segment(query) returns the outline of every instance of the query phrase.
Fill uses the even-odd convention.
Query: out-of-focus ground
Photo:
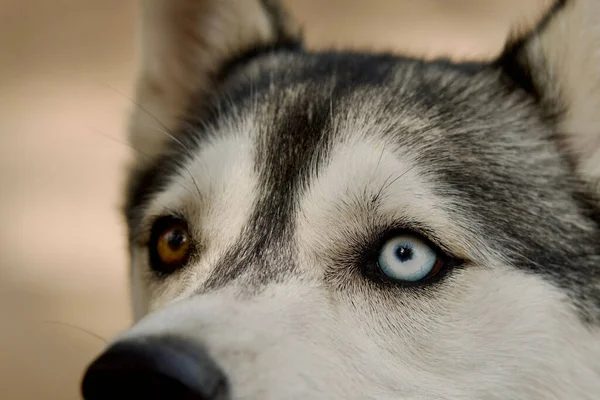
[[[135,0],[0,0],[0,370],[0,399],[78,399],[78,380],[85,365],[104,345],[102,340],[82,330],[107,338],[126,328],[130,321],[124,229],[119,212],[124,165],[130,150],[124,142],[127,111],[133,106],[130,97],[135,69],[134,42]],[[366,48],[433,55],[448,54],[458,58],[466,56],[480,58],[498,52],[507,30],[508,21],[537,8],[542,1],[496,0],[287,0],[293,12],[304,25],[308,45],[312,47]]]

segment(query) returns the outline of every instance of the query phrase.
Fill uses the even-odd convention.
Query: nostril
[[[120,342],[112,346],[89,366],[82,381],[82,395],[85,400],[122,400],[148,399],[197,400],[225,400],[227,396],[227,386],[225,376],[207,353],[198,346],[180,339],[169,337],[147,337]]]

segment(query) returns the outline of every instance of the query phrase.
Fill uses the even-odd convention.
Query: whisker
[[[78,331],[83,332],[101,341],[105,344],[108,344],[108,340],[97,334],[79,326],[73,325],[65,322],[59,321],[47,320],[49,321],[41,321],[46,324],[57,325],[70,328]]]
[[[182,141],[181,141],[174,135],[168,131],[157,127],[155,126],[143,126],[146,128],[152,129],[162,133],[164,134],[180,146],[189,154],[189,150]]]
[[[372,181],[381,163],[383,155],[385,151],[386,146],[385,145],[382,145],[382,149],[380,155],[379,154],[378,160],[372,175],[371,177],[371,181]]]
[[[164,134],[169,138],[180,146],[185,150],[187,155],[192,155],[191,151],[182,141],[178,139],[172,131],[161,121],[155,116],[143,107],[132,98],[118,89],[110,85],[105,85],[105,86],[126,98],[139,109],[154,120],[155,122],[159,124],[162,129],[155,126],[147,127],[158,131]],[[190,172],[190,176],[194,182],[194,184],[199,193],[198,186]]]
[[[128,142],[117,138],[101,131],[98,129],[91,126],[88,126],[88,130],[89,129],[95,133],[104,137],[116,143],[118,143],[127,147],[131,149],[140,155],[147,158],[151,160],[154,160],[155,158],[141,151],[132,145]]]
[[[133,105],[150,117],[163,128],[167,131],[172,134],[172,133],[165,124],[161,121],[154,115],[147,110],[134,100],[133,98],[126,94],[121,91],[115,87],[111,85],[101,85],[108,88],[119,94],[129,100],[130,100]]]
[[[540,270],[544,270],[545,268],[544,266],[537,262],[517,252],[514,252],[513,254],[534,265],[540,269]]]
[[[383,192],[387,186],[387,183],[392,179],[393,173],[392,173],[385,179],[382,185],[376,194],[372,199],[372,203],[375,203],[380,199]]]
[[[330,120],[331,128],[334,132],[336,126],[334,116],[334,94],[337,84],[337,76],[338,64],[337,60],[334,61],[332,77],[332,81],[331,88],[329,94],[329,116]]]
[[[334,109],[333,100],[333,95],[334,87],[332,84],[332,88],[329,95],[329,114],[330,122],[332,129],[333,129],[335,125],[334,121],[334,114],[333,107]]]
[[[88,126],[89,129],[95,133],[104,137],[114,142],[125,146],[131,149],[142,156],[147,158],[152,161],[156,161],[157,158],[149,155],[141,151],[126,141],[121,140],[117,138],[103,132],[91,126]],[[180,165],[186,170],[189,175],[196,190],[196,192],[201,198],[201,192],[196,180],[190,170],[183,164]],[[191,194],[193,194],[192,190],[180,183],[181,186]]]
[[[182,164],[180,164],[185,170],[189,176],[196,190],[196,193],[200,199],[202,197],[200,189],[194,176],[186,165]]]
[[[404,176],[414,168],[414,166],[412,166],[400,174],[396,176],[392,181],[391,177],[395,175],[391,174],[390,174],[383,183],[381,187],[375,196],[374,196],[372,201],[374,202],[378,201],[385,190],[386,190],[392,185]]]
[[[140,110],[153,119],[156,123],[160,125],[161,129],[154,126],[148,128],[156,129],[158,131],[163,133],[167,136],[172,140],[177,143],[185,149],[186,149],[185,145],[178,139],[176,137],[174,133],[161,121],[157,117],[151,113],[138,103],[131,97],[124,93],[118,89],[111,85],[101,85],[108,88],[119,94],[127,99],[135,106]]]
[[[140,110],[153,119],[161,128],[154,126],[148,128],[156,130],[164,134],[169,138],[180,146],[181,146],[188,156],[192,156],[192,151],[180,140],[176,136],[166,125],[155,116],[138,103],[132,98],[115,87],[111,85],[102,85],[108,88],[121,95],[130,101],[135,106]],[[182,165],[187,172],[196,190],[197,195],[201,197],[201,192],[199,188],[198,184],[195,178],[189,169],[184,165]],[[144,154],[130,145],[128,146],[140,154],[144,155]],[[154,159],[147,155],[144,156]]]
[[[185,152],[187,156],[191,157],[193,154],[191,150],[187,147],[186,147],[184,143],[178,139],[173,135],[167,131],[161,129],[156,127],[151,127],[151,128],[163,133],[166,135],[179,145]],[[199,187],[195,178],[191,172],[188,167],[183,164],[181,165],[187,172],[194,186],[199,197],[201,197],[201,193]]]
[[[409,167],[406,171],[399,175],[386,186],[385,186],[384,190],[388,188],[401,178],[403,177],[413,169],[414,169],[414,166]]]

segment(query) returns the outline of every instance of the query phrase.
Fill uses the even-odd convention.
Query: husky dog
[[[515,25],[501,55],[489,62],[456,62],[348,52],[310,52],[302,48],[298,28],[274,1],[253,0],[143,0],[141,7],[142,63],[130,140],[139,153],[130,171],[125,210],[128,225],[136,325],[114,341],[87,370],[81,387],[86,400],[143,399],[465,399],[534,399],[589,400],[600,398],[600,0],[557,1],[528,29]]]

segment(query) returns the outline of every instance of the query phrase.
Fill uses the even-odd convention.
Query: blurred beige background
[[[134,40],[135,0],[0,0],[0,399],[78,399],[78,383],[82,369],[103,347],[103,340],[126,328],[130,317],[128,299],[124,229],[119,212],[122,168],[129,154],[124,138],[125,119],[131,104],[130,96],[135,69]],[[479,58],[497,52],[507,31],[508,21],[537,8],[535,1],[503,0],[287,0],[294,14],[303,22],[309,47],[368,48],[434,55],[446,54]]]

